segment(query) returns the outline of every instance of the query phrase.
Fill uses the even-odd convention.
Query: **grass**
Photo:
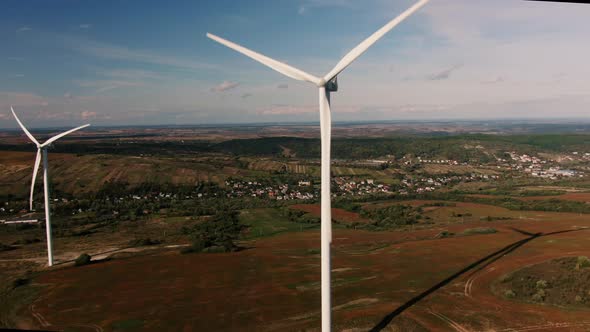
[[[282,233],[289,232],[294,232],[318,228],[320,225],[296,223],[289,221],[286,217],[282,215],[278,209],[272,208],[260,208],[258,209],[254,209],[242,210],[239,217],[242,224],[248,227],[248,231],[242,235],[242,240],[250,240],[258,238],[271,236]]]

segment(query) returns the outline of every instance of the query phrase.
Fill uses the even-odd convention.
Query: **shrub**
[[[228,249],[228,247],[224,246],[219,246],[213,245],[215,246],[212,246],[202,249],[202,252],[207,253],[221,253],[230,251],[232,249]]]
[[[142,238],[140,239],[135,239],[130,241],[129,244],[131,246],[137,247],[138,246],[149,246],[161,244],[163,242],[160,240],[148,238]]]
[[[5,251],[9,251],[14,249],[16,248],[9,245],[6,245],[2,243],[0,243],[0,252]]]
[[[196,252],[195,248],[192,246],[188,246],[190,247],[185,247],[180,250],[180,253],[183,254],[187,254]]]
[[[434,237],[438,239],[451,237],[455,235],[454,233],[447,231],[449,230],[443,230]]]
[[[481,217],[480,220],[490,221],[494,221],[499,220],[499,221],[506,220],[510,220],[513,218],[509,217],[500,217],[489,216],[485,217]]]
[[[467,229],[462,232],[461,235],[469,235],[486,234],[490,234],[497,233],[497,230],[493,228],[474,228],[470,229]]]
[[[82,253],[75,261],[75,266],[81,266],[85,265],[90,264],[91,260],[91,256],[85,253]]]
[[[507,290],[504,292],[504,296],[508,298],[514,298],[516,297],[516,293],[512,290]]]
[[[577,259],[576,270],[578,270],[582,268],[585,268],[590,267],[590,259],[587,258],[589,257],[583,256],[578,256]]]
[[[544,301],[546,294],[544,290],[540,289],[532,296],[532,300],[536,302],[540,302]]]
[[[547,288],[548,284],[547,281],[541,279],[536,282],[536,288],[541,290]]]
[[[12,288],[15,288],[26,285],[30,283],[30,279],[26,278],[16,278],[12,283]]]
[[[513,279],[513,275],[512,273],[509,273],[502,275],[499,280],[503,283],[511,281]]]

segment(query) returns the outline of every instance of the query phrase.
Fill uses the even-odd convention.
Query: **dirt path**
[[[430,310],[430,313],[435,316],[439,318],[446,323],[452,327],[455,331],[460,332],[471,332],[465,328],[458,323],[441,313]]]

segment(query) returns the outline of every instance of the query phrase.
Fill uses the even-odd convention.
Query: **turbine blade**
[[[362,42],[343,57],[333,69],[329,73],[324,76],[324,79],[327,83],[341,72],[376,42],[392,29],[427,3],[430,0],[422,0],[417,3],[395,18]]]
[[[42,144],[41,147],[44,147],[49,145],[60,138],[61,138],[67,135],[76,131],[84,128],[90,126],[90,124],[86,124],[82,126],[80,126],[62,133],[52,137]]]
[[[38,149],[35,162],[35,164],[33,170],[32,180],[31,184],[30,199],[30,209],[32,212],[33,208],[33,200],[34,190],[36,179],[36,178],[40,164],[41,158],[41,151],[39,147]]]
[[[258,53],[215,35],[208,33],[205,35],[211,39],[234,50],[243,54],[259,62],[284,75],[294,79],[310,82],[318,85],[321,79],[308,73]]]
[[[26,128],[22,123],[16,114],[12,106],[11,105],[11,109],[12,113],[20,127],[22,128],[25,133],[29,138],[32,141],[38,146],[39,146],[39,143],[34,137]]]

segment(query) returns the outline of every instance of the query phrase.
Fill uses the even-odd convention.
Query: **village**
[[[332,178],[332,197],[380,195],[379,194],[392,195],[396,194],[405,195],[432,192],[442,188],[451,186],[461,182],[488,181],[498,180],[501,176],[497,175],[479,174],[474,173],[469,175],[427,176],[418,177],[406,176],[398,185],[379,183],[375,179],[341,176]],[[309,180],[300,180],[294,185],[284,183],[276,185],[265,185],[256,181],[234,180],[225,182],[228,189],[225,195],[229,198],[234,197],[246,197],[246,196],[276,200],[313,200],[319,197],[320,186]]]
[[[369,171],[366,175],[332,176],[332,197],[358,197],[406,195],[419,195],[452,188],[457,184],[471,182],[498,182],[509,173],[515,172],[525,176],[556,180],[575,177],[584,177],[584,166],[590,158],[590,153],[572,152],[560,155],[558,159],[551,159],[529,154],[521,154],[511,151],[497,157],[495,162],[473,165],[446,158],[405,157],[397,161],[401,167],[408,166],[413,168],[387,181],[371,177]],[[320,196],[320,184],[317,178],[292,174],[290,177],[271,176],[257,179],[237,178],[227,178],[221,186],[213,183],[203,183],[178,191],[171,189],[145,189],[125,191],[117,189],[102,198],[78,199],[71,197],[61,197],[52,199],[57,208],[56,212],[66,215],[85,214],[106,205],[114,217],[134,206],[139,214],[150,214],[157,210],[155,206],[171,206],[179,203],[186,204],[191,200],[198,200],[212,198],[240,199],[245,198],[278,201],[298,201],[317,202]],[[39,219],[28,215],[21,200],[0,201],[0,224],[21,223],[35,223]],[[354,166],[365,165],[371,169],[382,169],[393,167],[396,162],[392,158],[358,161]],[[430,174],[420,170],[427,164],[446,165],[446,174]],[[462,174],[466,166],[484,168],[488,171],[474,171]],[[351,167],[341,160],[336,163]],[[452,171],[457,166],[457,172]]]
[[[515,152],[507,152],[512,162],[510,164],[508,160],[499,158],[498,161],[504,162],[508,169],[523,172],[533,177],[547,178],[548,179],[555,180],[560,178],[577,177],[584,177],[584,173],[580,170],[576,170],[567,168],[562,168],[559,164],[567,162],[571,163],[577,161],[584,161],[590,159],[590,153],[581,154],[577,152],[574,152],[570,155],[560,156],[554,160],[548,160],[526,154],[519,154]]]

